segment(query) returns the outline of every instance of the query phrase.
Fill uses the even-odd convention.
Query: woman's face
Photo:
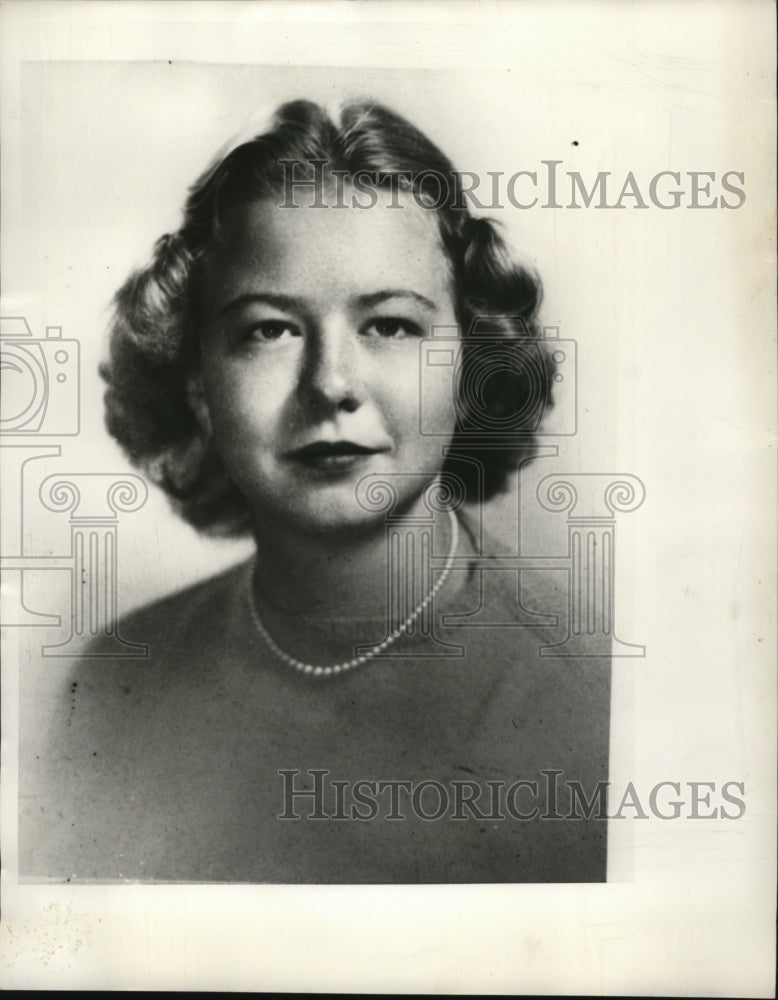
[[[440,470],[455,423],[451,365],[420,369],[420,344],[434,326],[456,324],[448,261],[441,246],[435,216],[408,200],[393,209],[379,203],[371,208],[281,208],[266,199],[245,205],[228,219],[222,247],[208,262],[201,373],[193,398],[233,479],[248,500],[256,525],[278,520],[312,533],[365,526],[382,514],[366,511],[357,501],[354,490],[362,477],[374,473],[391,482],[404,506],[417,501],[421,487]],[[420,434],[421,389],[423,385],[425,429],[434,427],[435,437]]]

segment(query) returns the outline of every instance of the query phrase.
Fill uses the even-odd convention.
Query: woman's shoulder
[[[544,634],[559,627],[560,619],[567,610],[568,592],[566,571],[553,566],[554,560],[549,560],[546,566],[542,558],[529,560],[527,565],[523,565],[500,535],[483,524],[478,512],[466,507],[458,513],[467,554],[467,584],[462,595],[461,600],[473,599],[472,594],[476,594],[485,624],[490,613],[496,622],[520,623]]]
[[[155,776],[175,761],[188,734],[197,733],[213,702],[225,701],[223,676],[235,656],[229,644],[250,564],[245,563],[144,606],[120,620],[115,630],[127,646],[95,639],[53,674],[36,708],[38,723],[22,761],[20,819],[24,842],[20,869],[29,875],[55,875],[78,868],[62,867],[89,846],[73,840],[79,830],[100,828],[105,819],[97,814],[90,820],[91,802],[110,800],[110,788],[136,788],[138,795],[152,795]]]
[[[116,634],[93,637],[62,671],[57,699],[81,703],[115,698],[117,692],[123,695],[121,700],[128,708],[137,701],[160,697],[171,688],[185,683],[190,688],[197,686],[198,678],[207,679],[226,658],[225,647],[241,619],[242,600],[250,570],[250,562],[241,562],[214,576],[140,607],[117,621]]]
[[[235,612],[246,587],[251,565],[250,559],[231,566],[220,573],[139,607],[119,621],[119,634],[127,641],[145,643],[149,640],[168,642],[212,623],[214,619],[225,623],[225,616]],[[92,643],[94,651],[99,654],[99,643]]]
[[[187,644],[205,631],[212,630],[223,633],[231,619],[239,613],[240,602],[244,595],[251,568],[251,561],[243,561],[227,568],[220,573],[141,606],[119,619],[117,631],[122,640],[137,647],[145,647],[148,655],[158,654],[167,648]],[[95,637],[85,648],[81,658],[112,658],[108,644],[103,637]],[[135,659],[131,654],[127,659]]]

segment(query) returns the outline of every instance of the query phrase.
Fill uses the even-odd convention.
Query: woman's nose
[[[322,325],[308,341],[302,378],[302,389],[316,404],[353,411],[360,406],[364,398],[364,384],[360,361],[361,355],[357,333],[348,322],[338,320]]]

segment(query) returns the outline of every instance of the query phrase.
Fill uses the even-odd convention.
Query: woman
[[[589,797],[607,778],[609,672],[607,663],[541,660],[538,648],[559,635],[519,623],[516,577],[491,565],[462,505],[486,501],[530,455],[539,412],[549,401],[553,368],[537,335],[538,282],[512,261],[493,223],[471,217],[451,163],[415,127],[383,107],[349,104],[337,125],[316,105],[301,100],[279,108],[268,131],[222,155],[191,189],[180,230],[159,240],[149,266],[131,276],[119,292],[106,377],[107,426],[133,460],[166,490],[180,514],[202,531],[254,535],[255,559],[133,615],[121,625],[124,638],[148,644],[148,661],[99,660],[97,648],[71,675],[51,742],[40,756],[41,777],[25,871],[59,878],[245,882],[375,882],[597,881],[605,879],[605,823],[577,809],[573,785]],[[561,614],[564,602],[546,580],[522,578],[521,605],[542,615]]]

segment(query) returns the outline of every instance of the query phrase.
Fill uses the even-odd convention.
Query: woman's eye
[[[299,332],[297,328],[288,322],[280,320],[266,320],[253,325],[248,332],[249,339],[261,342],[276,342],[288,336],[299,336]]]
[[[365,333],[383,338],[400,338],[408,336],[420,336],[420,329],[416,324],[410,321],[403,319],[391,317],[386,317],[373,320],[365,327]]]

